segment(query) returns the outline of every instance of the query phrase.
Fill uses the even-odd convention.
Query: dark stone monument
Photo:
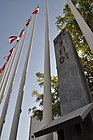
[[[36,137],[50,133],[54,131],[57,131],[58,133],[58,140],[93,140],[93,124],[92,119],[93,121],[92,109],[93,107],[92,98],[90,94],[88,86],[81,67],[78,55],[73,44],[73,42],[70,35],[66,30],[62,30],[59,34],[54,40],[55,51],[57,67],[58,77],[59,88],[60,96],[60,101],[62,117],[59,119],[53,121],[39,131],[35,133],[35,135]]]
[[[57,69],[58,75],[59,88],[60,94],[61,105],[61,109],[62,115],[66,114],[79,108],[91,102],[92,100],[87,84],[82,70],[78,56],[76,51],[69,33],[64,30],[54,39],[55,52],[56,56]]]

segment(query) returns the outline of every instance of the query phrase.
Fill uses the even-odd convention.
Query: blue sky
[[[26,20],[33,14],[31,14],[34,10],[37,5],[39,5],[40,9],[37,22],[35,36],[33,43],[31,57],[25,86],[25,90],[22,107],[22,112],[20,118],[20,122],[18,132],[17,140],[25,140],[28,138],[28,134],[30,117],[28,114],[28,109],[29,107],[33,107],[35,105],[35,101],[31,94],[34,89],[38,89],[41,93],[42,91],[38,86],[36,82],[36,78],[35,73],[38,72],[43,72],[44,68],[44,43],[45,37],[44,39],[45,33],[45,0],[15,0],[17,1],[11,0],[0,0],[0,19],[1,17],[0,24],[0,66],[1,68],[5,61],[3,57],[8,55],[9,54],[9,50],[13,47],[14,43],[10,45],[8,41],[8,38],[12,35],[17,35],[17,37],[25,25],[25,20]],[[25,44],[25,46],[19,67],[18,72],[16,76],[15,81],[13,88],[9,105],[5,124],[3,130],[1,140],[8,140],[9,138],[9,134],[13,117],[14,110],[16,102],[18,91],[20,81],[22,72],[22,70],[26,54],[28,45],[30,40],[29,39],[31,32],[31,30],[33,25],[34,15],[32,18],[32,23],[29,30],[27,38]],[[50,41],[51,61],[51,73],[55,75],[56,73],[55,55],[54,51],[53,40],[59,32],[57,30],[55,24],[57,15],[62,15],[62,10],[66,1],[67,0],[49,0],[49,23]]]

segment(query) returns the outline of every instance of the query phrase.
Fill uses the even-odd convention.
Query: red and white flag
[[[35,11],[31,14],[38,14],[39,10],[39,5],[36,9],[35,7]]]
[[[12,54],[15,48],[15,46],[9,51],[10,53],[11,54]]]
[[[15,47],[15,46],[8,52],[12,53]]]
[[[7,59],[7,62],[9,60],[12,54],[15,47],[15,46],[8,52],[10,53]]]
[[[24,35],[25,29],[23,29],[20,34],[18,38],[17,36],[17,42],[19,42],[19,41],[22,37]]]
[[[2,73],[3,69],[1,67],[0,70],[0,75]]]
[[[25,29],[23,29],[20,34],[19,36],[21,39],[24,34],[25,30]]]
[[[6,61],[2,68],[0,68],[0,75],[4,69],[6,65]]]
[[[17,36],[12,36],[10,37],[9,38],[9,42],[10,44],[16,40],[17,38]]]

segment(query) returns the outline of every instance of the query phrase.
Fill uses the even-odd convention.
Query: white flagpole
[[[46,0],[46,18],[45,33],[45,49],[44,64],[44,90],[43,105],[43,119],[44,125],[45,125],[51,121],[52,119],[52,106],[51,91],[51,75],[50,60],[50,49],[49,38],[49,34],[48,19],[48,0]],[[53,140],[53,134],[48,134],[50,135],[46,135],[44,138],[44,140]]]
[[[80,14],[73,4],[71,0],[66,0],[72,12],[72,13],[74,16],[81,30],[84,35],[87,42],[92,52],[93,52],[93,33],[89,27]]]
[[[2,79],[5,72],[5,68],[4,69],[3,72],[1,73],[1,75],[0,75],[0,84]],[[7,65],[7,64],[6,64]],[[6,66],[5,67],[6,67]]]
[[[30,116],[30,123],[29,132],[29,136],[28,140],[31,140],[31,133],[32,121],[32,116]]]
[[[2,96],[3,96],[1,91],[3,87],[5,79],[7,76],[8,72],[10,68],[10,66],[12,62],[13,57],[15,52],[13,50],[13,52],[7,63],[5,67],[4,72],[2,76],[2,78],[0,84],[0,106],[1,104]]]
[[[0,104],[1,104],[4,94],[4,93],[8,79],[11,71],[14,64],[16,55],[18,50],[19,42],[18,42],[16,46],[14,51],[15,51],[12,59],[11,62],[9,69],[3,83],[2,87],[0,91],[1,92],[0,99]]]
[[[14,115],[11,129],[10,134],[9,140],[16,140],[18,127],[19,121],[21,110],[22,101],[24,92],[24,88],[26,77],[28,67],[30,58],[31,50],[34,37],[36,25],[37,19],[37,15],[35,15],[34,23],[32,31],[32,36],[31,34],[30,42],[27,54],[25,61],[25,63],[23,69],[21,80],[18,94],[16,105]]]
[[[0,77],[0,84],[2,79],[2,78],[4,74],[5,68],[4,69],[1,74]]]
[[[9,86],[7,94],[4,105],[2,111],[2,113],[0,119],[0,137],[2,132],[4,121],[5,123],[5,119],[7,111],[10,98],[10,96],[14,82],[14,79],[17,72],[20,61],[24,46],[24,44],[28,30],[28,27],[27,27],[25,32],[23,40],[22,45],[20,49],[20,50],[17,60],[14,71],[13,72],[11,80],[9,84]]]

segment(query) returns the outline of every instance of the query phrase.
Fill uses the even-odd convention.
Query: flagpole
[[[2,76],[3,78],[5,68],[4,69],[1,74],[0,77],[0,82],[1,84]]]
[[[12,55],[8,61],[3,72],[3,73],[0,83],[0,90],[1,90],[4,80],[7,74],[8,69],[11,62],[11,60],[13,56],[13,53]]]
[[[49,34],[48,19],[48,0],[46,0],[46,18],[45,33],[45,49],[44,64],[44,90],[43,105],[43,119],[44,125],[45,125],[51,121],[52,119],[52,106],[51,91],[51,75],[50,60],[50,49],[49,38]],[[50,135],[46,135],[44,138],[44,140],[52,140],[53,138],[53,134],[48,134]]]
[[[30,116],[30,123],[29,132],[29,136],[28,140],[31,140],[31,133],[32,121],[32,116]]]
[[[6,72],[7,74],[7,70],[10,60],[10,58],[6,65],[3,71],[0,82],[0,89],[1,89],[3,81],[5,77]]]
[[[92,52],[93,52],[93,33],[87,24],[78,11],[73,4],[71,0],[66,0],[72,12],[72,13],[74,16],[81,30],[84,35],[87,42]]]
[[[14,71],[13,72],[11,80],[9,84],[9,86],[7,94],[4,105],[2,111],[2,113],[0,119],[0,138],[1,136],[2,131],[3,127],[3,123],[4,124],[7,111],[10,98],[10,96],[14,82],[14,79],[17,72],[20,61],[24,46],[24,44],[28,30],[28,26],[26,29],[22,43],[22,46],[21,46],[19,54],[17,60]]]
[[[1,104],[4,94],[5,88],[6,90],[6,85],[9,78],[10,73],[14,64],[16,55],[18,50],[19,42],[18,42],[15,48],[15,51],[13,57],[11,61],[10,67],[7,73],[7,75],[4,80],[2,87],[0,91],[1,92],[0,99],[0,104]]]
[[[35,32],[36,25],[37,19],[37,15],[39,14],[35,15],[34,23],[31,36],[30,41],[30,43],[28,49],[27,55],[25,61],[25,63],[23,69],[21,80],[18,94],[16,105],[14,115],[11,129],[10,134],[9,140],[16,140],[18,127],[19,121],[21,110],[22,101],[24,92],[24,88],[26,77],[29,64],[30,57],[32,46],[33,41]]]
[[[2,78],[0,84],[0,106],[1,104],[2,96],[3,96],[1,91],[2,89],[2,87],[4,83],[5,78],[7,75],[10,68],[10,65],[12,61],[13,57],[13,56],[15,52],[13,51],[12,55],[9,59],[5,67],[4,72],[2,76]]]

